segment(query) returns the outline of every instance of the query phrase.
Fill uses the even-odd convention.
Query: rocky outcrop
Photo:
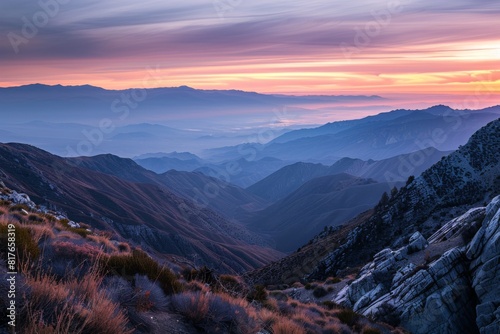
[[[500,276],[500,196],[494,199],[486,208],[486,215],[483,225],[468,246],[466,256],[471,261],[470,266],[470,270],[472,277],[472,285],[478,300],[476,311],[477,315],[476,322],[481,334],[494,334],[498,333],[500,326],[500,286],[499,282]]]
[[[365,315],[400,325],[413,333],[466,333],[497,334],[500,327],[500,287],[498,280],[500,273],[500,195],[485,208],[473,208],[463,215],[448,222],[427,241],[420,233],[416,232],[410,237],[408,245],[397,250],[385,249],[375,255],[373,261],[364,266],[356,279],[337,294],[333,301]],[[472,240],[467,244],[464,234],[470,233],[471,229],[477,232]]]

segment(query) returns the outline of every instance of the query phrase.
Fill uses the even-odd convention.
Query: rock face
[[[418,231],[410,237],[408,245],[395,251],[388,248],[381,251],[375,255],[373,261],[364,266],[356,280],[339,292],[333,301],[342,305],[352,308],[359,313],[399,325],[414,333],[466,333],[497,334],[500,327],[500,287],[499,283],[500,271],[500,196],[496,196],[486,208],[475,208],[447,223],[431,237],[429,243]],[[477,232],[472,240],[467,244],[464,234],[472,229]]]
[[[499,332],[500,324],[500,217],[500,196],[494,199],[486,208],[486,216],[484,220],[483,225],[468,246],[466,254],[467,258],[471,261],[470,266],[470,272],[472,276],[472,283],[478,302],[476,309],[477,318],[476,322],[481,334],[495,334]]]

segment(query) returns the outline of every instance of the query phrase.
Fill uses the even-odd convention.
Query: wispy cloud
[[[186,84],[202,88],[233,88],[274,92],[341,92],[382,93],[396,91],[411,91],[412,85],[420,91],[422,82],[429,84],[429,92],[435,91],[436,85],[447,84],[446,90],[459,92],[472,88],[479,75],[496,70],[500,55],[499,20],[500,4],[493,0],[459,0],[451,2],[405,0],[385,1],[365,0],[353,2],[317,0],[308,2],[279,0],[267,3],[243,0],[222,18],[211,0],[187,0],[180,2],[151,1],[137,2],[128,0],[117,2],[88,1],[60,4],[58,13],[31,38],[19,45],[19,52],[15,53],[7,35],[12,32],[22,36],[23,17],[32,22],[35,14],[43,10],[38,2],[6,0],[0,6],[0,86],[36,82],[59,83],[88,83],[109,87],[131,87],[141,77],[138,73],[147,65],[161,67],[167,80],[166,85]],[[354,46],[356,51],[347,57],[341,45]],[[490,75],[492,85],[499,87],[498,75]],[[58,0],[41,0],[46,3]],[[398,7],[392,13],[395,2]]]

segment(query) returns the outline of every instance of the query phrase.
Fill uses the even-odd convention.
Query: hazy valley
[[[395,110],[355,120],[341,121],[303,129],[281,128],[261,141],[253,128],[246,139],[221,133],[218,141],[160,124],[130,123],[105,132],[92,126],[73,105],[83,101],[97,112],[88,119],[96,119],[110,92],[93,87],[51,87],[32,85],[1,93],[0,100],[13,110],[9,124],[2,123],[0,140],[24,142],[0,144],[0,226],[4,231],[15,225],[21,297],[19,312],[30,321],[21,325],[26,332],[61,331],[57,326],[65,324],[69,332],[104,333],[113,330],[135,333],[262,333],[454,333],[467,328],[467,333],[494,333],[500,321],[497,316],[499,292],[494,283],[498,270],[500,226],[498,218],[500,186],[500,106],[477,110],[456,110],[440,105],[423,110]],[[315,103],[349,99],[374,99],[378,97],[272,96],[234,91],[200,91],[182,87],[147,91],[154,97],[136,118],[145,121],[170,97],[177,97],[169,103],[187,113],[208,102],[214,108],[231,107],[233,103],[267,108],[276,103]],[[62,154],[66,147],[84,147],[80,134],[87,134],[89,154]],[[55,288],[67,297],[58,299],[49,292]],[[76,291],[74,286],[86,281],[93,285]],[[96,297],[107,305],[89,306]],[[33,97],[29,103],[19,104],[27,94]],[[40,115],[27,114],[38,105]],[[98,317],[117,315],[112,322]],[[55,108],[52,120],[45,108]],[[21,114],[33,122],[19,122]],[[7,268],[2,266],[0,273],[7,278]],[[67,123],[55,122],[62,114]],[[128,154],[94,154],[102,151]],[[7,325],[5,313],[0,326]],[[51,305],[55,311],[42,311]],[[64,305],[68,313],[58,311]]]

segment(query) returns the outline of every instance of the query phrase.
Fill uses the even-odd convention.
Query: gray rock
[[[486,208],[485,218],[482,226],[468,246],[466,256],[472,261],[469,268],[472,278],[472,284],[479,303],[476,307],[476,322],[481,334],[488,333],[494,333],[498,334],[500,326],[500,286],[499,282],[500,272],[500,196],[496,196]]]
[[[423,237],[421,233],[417,231],[410,237],[408,246],[407,247],[407,251],[409,254],[425,249],[428,245],[428,241]]]
[[[429,265],[420,265],[409,262],[406,250],[421,250],[428,246],[427,240],[417,231],[410,238],[409,245],[398,250],[384,249],[375,255],[373,261],[365,265],[356,280],[342,289],[333,300],[349,307],[360,313],[379,319],[384,319],[388,312],[399,317],[401,326],[413,333],[464,333],[499,334],[500,323],[500,196],[494,199],[486,208],[473,209],[446,224],[430,238],[434,244],[459,235],[465,229],[474,224],[481,226],[472,240],[467,246],[451,248]]]

